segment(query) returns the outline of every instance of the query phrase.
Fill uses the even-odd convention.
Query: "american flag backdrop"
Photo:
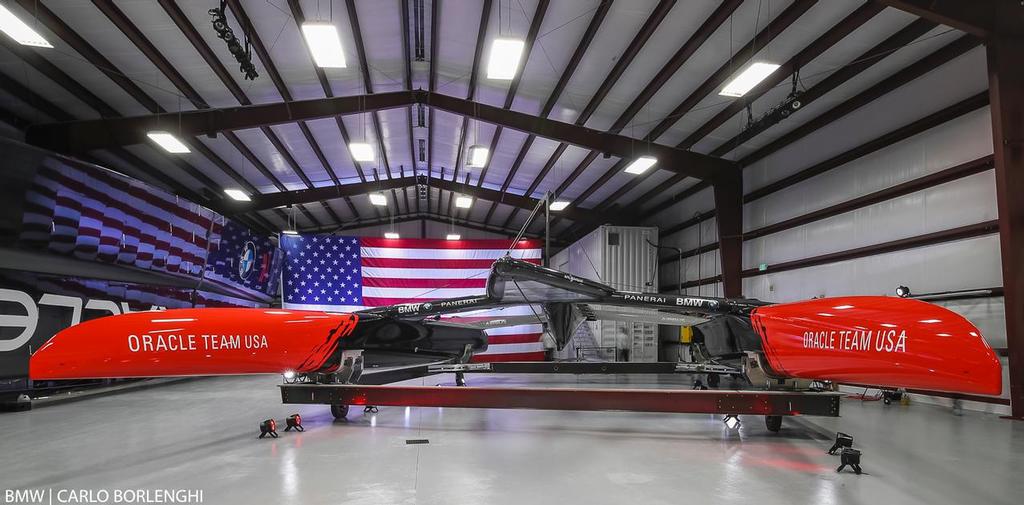
[[[325,235],[284,235],[280,244],[286,253],[283,281],[283,304],[285,308],[344,312],[385,305],[424,302],[438,299],[483,294],[491,263],[508,252],[510,240],[476,240],[398,239]],[[531,361],[544,359],[541,324],[531,324],[488,330],[489,349],[473,358],[477,361]],[[543,246],[537,241],[522,240],[509,252],[513,257],[540,264]],[[481,319],[498,315],[496,311],[475,311],[460,314],[460,319]],[[503,316],[530,315],[532,308],[523,306],[500,310]]]

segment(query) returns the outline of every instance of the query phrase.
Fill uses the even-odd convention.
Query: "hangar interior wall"
[[[976,237],[779,272],[756,273],[759,264],[774,265],[997,220],[994,170],[988,170],[824,219],[743,241],[743,269],[750,271],[743,281],[744,296],[779,302],[825,296],[859,294],[888,295],[899,285],[908,285],[915,294],[1002,287],[999,236],[995,232]],[[990,108],[984,107],[744,205],[744,232],[775,224],[993,154]],[[889,118],[916,115],[886,114],[887,110],[916,107],[921,117],[986,89],[983,52],[975,51],[954,66],[886,96],[756,162],[744,170],[746,194],[900,127]],[[941,303],[971,319],[981,330],[992,347],[1002,350],[1007,346],[1001,296]],[[705,189],[653,217],[650,223],[666,228],[714,207],[712,189]],[[662,244],[690,249],[716,241],[716,224],[713,218],[670,235],[662,234]],[[717,250],[683,260],[684,282],[710,278],[720,273]],[[677,265],[665,264],[658,275],[662,286],[677,283]],[[959,84],[941,88],[939,80],[949,78],[952,71],[963,77]],[[1008,413],[1008,407],[968,402],[971,407]],[[722,293],[715,284],[704,285],[703,294]],[[947,404],[948,400],[929,397],[922,400]],[[1003,397],[1008,397],[1005,377]]]

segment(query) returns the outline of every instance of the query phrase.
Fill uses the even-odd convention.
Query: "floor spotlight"
[[[901,298],[907,298],[911,296],[911,290],[906,286],[901,285],[896,288],[896,295]]]
[[[300,432],[304,431],[302,424],[301,416],[298,414],[293,414],[286,419],[286,427],[284,431],[289,431],[293,429]]]
[[[734,415],[727,415],[722,419],[727,428],[731,430],[735,430],[739,428],[741,424],[740,420],[739,420],[738,416]]]
[[[840,432],[837,432],[835,442],[833,446],[829,449],[828,454],[834,454],[841,449],[847,448],[851,448],[854,440],[853,436],[851,435]]]
[[[276,421],[273,419],[268,419],[261,422],[259,426],[261,434],[257,437],[261,439],[269,435],[273,438],[279,438],[276,429]]]
[[[847,447],[844,447],[841,452],[841,464],[836,471],[841,472],[846,466],[850,466],[858,476],[863,472],[860,466],[861,451]]]

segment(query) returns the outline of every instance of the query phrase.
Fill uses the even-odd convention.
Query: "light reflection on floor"
[[[274,377],[230,377],[182,383],[0,416],[0,451],[10,463],[0,476],[3,488],[197,487],[204,490],[207,503],[357,504],[404,503],[444,504],[515,503],[677,503],[694,498],[720,503],[798,504],[863,503],[1015,503],[1024,492],[1024,480],[1016,475],[1024,453],[1024,427],[995,417],[972,414],[957,418],[938,408],[843,401],[844,418],[787,418],[781,434],[768,433],[761,418],[744,415],[738,432],[725,429],[720,416],[610,412],[586,412],[384,407],[374,414],[353,406],[347,421],[335,421],[325,406],[281,406]],[[470,385],[569,387],[685,387],[677,377],[543,376],[469,376]],[[864,452],[865,476],[834,472],[840,460],[825,453],[836,430],[853,433]],[[278,440],[256,440],[258,420],[274,417],[280,420],[294,412],[303,415],[305,433],[283,432]],[[436,376],[414,382],[421,385],[452,384],[452,376]],[[427,445],[406,445],[408,439],[427,439]]]

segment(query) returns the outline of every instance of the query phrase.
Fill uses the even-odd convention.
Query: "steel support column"
[[[1009,353],[1009,378],[1012,418],[1024,420],[1024,264],[1024,201],[1021,197],[1024,192],[1024,93],[1024,67],[1020,66],[1024,58],[1024,34],[1017,33],[1014,37],[1006,36],[991,39],[987,45],[987,53],[997,195],[1003,277],[1007,342]]]
[[[742,296],[742,261],[743,191],[742,172],[737,170],[718,178],[713,185],[714,191],[717,220],[718,235],[721,259],[721,271],[723,282],[723,295],[730,298]]]

